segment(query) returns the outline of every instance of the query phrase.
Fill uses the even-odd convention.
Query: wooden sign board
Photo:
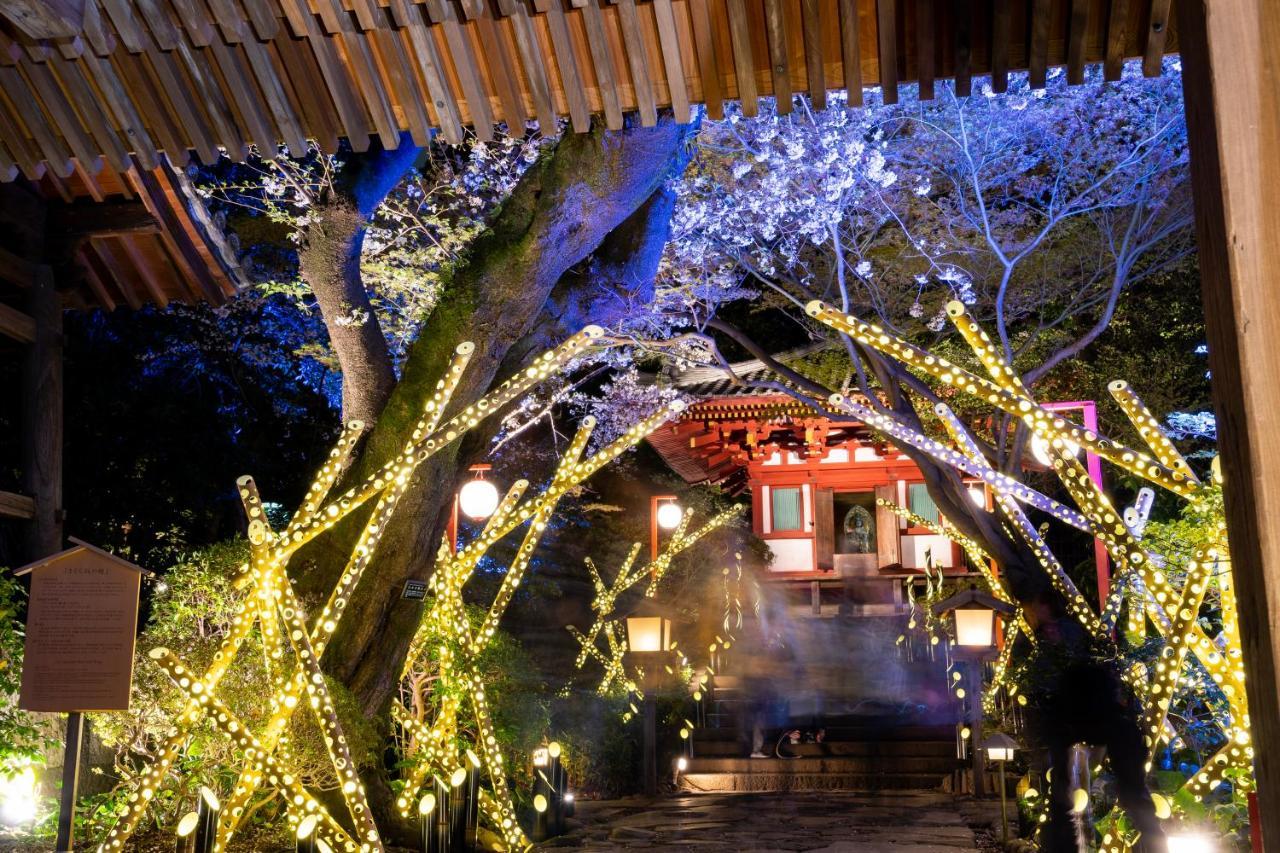
[[[19,570],[18,574],[32,575],[19,706],[30,711],[63,712],[128,710],[130,696],[141,577],[145,570],[90,546],[80,545]]]

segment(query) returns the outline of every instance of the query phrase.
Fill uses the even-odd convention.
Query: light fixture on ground
[[[16,769],[0,779],[0,824],[10,827],[17,827],[31,823],[36,816],[38,798],[36,788],[36,778],[34,768],[28,765]]]
[[[496,510],[500,501],[499,491],[491,481],[484,479],[484,474],[492,468],[488,465],[474,465],[469,469],[475,473],[475,478],[463,485],[458,494],[459,508],[464,515],[473,520],[480,521],[489,518]]]
[[[1009,838],[1008,827],[1007,798],[1007,791],[1005,769],[1006,762],[1013,760],[1018,745],[1012,738],[1002,732],[997,732],[983,741],[981,748],[985,750],[987,759],[997,763],[999,770],[999,784],[1001,804],[1002,843],[1007,846]]]
[[[1168,853],[1215,853],[1217,846],[1209,835],[1198,833],[1174,833],[1167,836],[1167,847]]]
[[[953,652],[957,667],[964,671],[965,676],[955,688],[955,695],[961,702],[965,724],[972,737],[982,731],[982,661],[995,654],[996,618],[999,613],[1011,618],[1017,611],[1015,607],[971,586],[934,605],[931,609],[934,615],[941,618],[952,613],[954,636]],[[974,794],[980,796],[985,793],[985,756],[982,748],[970,749]]]

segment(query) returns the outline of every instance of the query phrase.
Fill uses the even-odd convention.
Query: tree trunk
[[[315,207],[311,213],[315,219],[307,228],[305,240],[297,252],[301,275],[315,296],[342,372],[342,406],[344,421],[359,420],[372,427],[394,388],[395,379],[386,342],[361,277],[360,260],[367,219],[350,198],[339,195],[327,203]]]
[[[531,335],[552,290],[567,269],[581,262],[657,190],[682,162],[693,129],[666,118],[655,127],[567,135],[524,175],[486,233],[471,247],[467,263],[455,272],[419,340],[411,348],[404,370],[350,476],[359,479],[399,453],[458,343],[471,339],[477,349],[450,406],[454,412],[483,395],[498,377],[510,350]],[[397,688],[400,666],[422,614],[421,604],[399,598],[405,580],[428,578],[454,495],[459,466],[456,444],[421,465],[391,521],[364,580],[348,606],[342,625],[326,656],[325,666],[349,686],[367,716],[383,711]],[[311,567],[298,578],[301,592],[314,598],[328,593],[340,570],[355,524],[351,523],[318,540],[298,564]]]

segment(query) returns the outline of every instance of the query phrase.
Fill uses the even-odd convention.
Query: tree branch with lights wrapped
[[[1128,813],[1129,831],[1112,819],[1101,841],[1105,850],[1146,849],[1162,833],[1155,815],[1168,816],[1167,800],[1152,801],[1143,780],[1161,745],[1186,737],[1168,712],[1188,694],[1216,693],[1221,699],[1212,720],[1219,732],[1217,752],[1175,794],[1172,805],[1187,814],[1224,782],[1247,791],[1252,760],[1239,638],[1224,530],[1219,515],[1212,543],[1170,559],[1148,547],[1077,458],[1079,448],[1094,453],[1130,475],[1167,490],[1203,512],[1214,504],[1215,485],[1201,482],[1132,389],[1121,380],[1109,388],[1148,447],[1137,450],[1078,425],[1038,403],[998,349],[956,300],[946,312],[991,378],[982,377],[874,325],[815,301],[806,306],[811,317],[941,388],[970,397],[1014,417],[1049,448],[1053,470],[1077,506],[1067,507],[993,469],[963,423],[942,403],[934,408],[950,439],[946,444],[868,402],[833,394],[824,403],[859,418],[899,444],[981,480],[994,493],[998,510],[992,517],[1019,537],[1034,556],[1033,564],[997,562],[1000,575],[984,574],[993,594],[1018,604],[1018,619],[1011,621],[1005,647],[1038,656],[1040,679],[1023,694],[1039,712],[1059,770],[1049,802],[1058,835],[1045,841],[1048,850],[1067,849],[1060,837],[1074,832],[1063,820],[1080,807],[1063,771],[1065,749],[1074,742],[1111,743],[1109,762],[1121,782],[1121,800]],[[1102,541],[1117,568],[1116,584],[1106,600],[1093,604],[1082,595],[1022,507],[1030,507]],[[1162,641],[1151,671],[1124,656],[1111,638],[1125,605],[1130,609],[1130,626],[1146,620]],[[967,548],[977,566],[985,569],[989,556],[953,523],[944,532]],[[1211,586],[1216,592],[1219,633],[1211,637],[1201,619],[1201,608]],[[1010,658],[1004,656],[992,690],[1006,689]],[[1103,719],[1127,738],[1099,733],[1090,719]],[[1109,688],[1133,694],[1140,705],[1105,693]]]

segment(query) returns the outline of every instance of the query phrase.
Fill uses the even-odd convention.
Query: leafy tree
[[[25,605],[25,591],[18,582],[3,575],[0,579],[0,777],[6,776],[29,764],[41,762],[45,750],[56,742],[50,720],[18,708],[24,640],[25,635],[20,614]]]
[[[299,344],[315,337],[315,321],[280,298],[241,297],[221,309],[176,304],[163,311],[70,313],[66,319],[66,484],[68,532],[159,570],[196,548],[233,536],[244,527],[233,481],[251,468],[268,486],[267,500],[290,507],[300,498],[310,471],[326,453],[338,421],[326,395],[331,373],[314,359],[298,352]]]

